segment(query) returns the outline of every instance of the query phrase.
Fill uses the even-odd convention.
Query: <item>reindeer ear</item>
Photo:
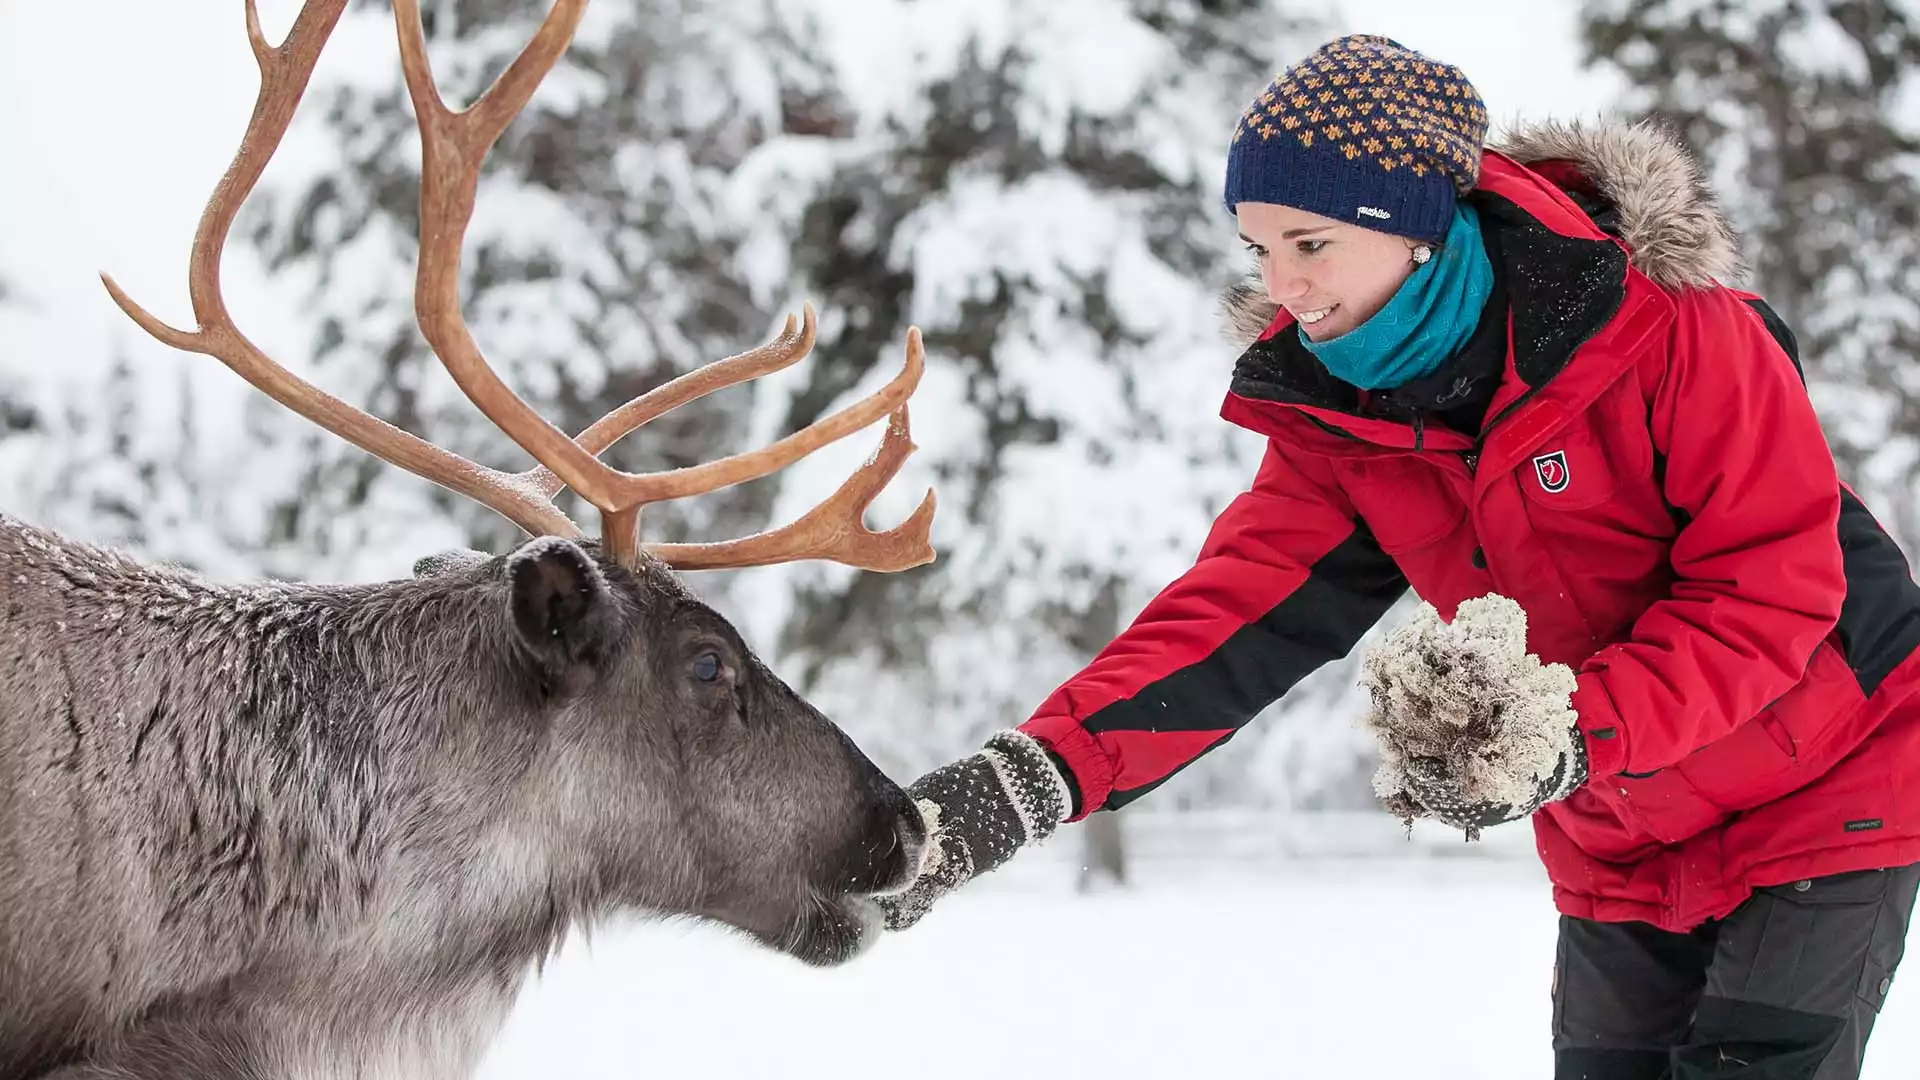
[[[598,565],[576,544],[554,536],[532,540],[507,559],[506,570],[510,591],[510,606],[515,629],[530,650],[550,662],[560,666],[597,661],[605,652],[616,632],[616,602]]]

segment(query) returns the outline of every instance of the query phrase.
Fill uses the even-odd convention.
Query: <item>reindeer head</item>
[[[868,897],[908,885],[919,865],[927,833],[912,803],[839,730],[762,664],[725,619],[687,590],[665,565],[647,559],[633,569],[605,557],[595,544],[542,537],[505,556],[441,562],[419,585],[427,597],[457,593],[468,623],[443,634],[470,644],[446,678],[449,721],[426,755],[427,790],[460,808],[450,829],[460,838],[479,836],[476,855],[448,862],[445,852],[465,850],[467,842],[422,844],[425,861],[407,875],[454,883],[456,925],[486,925],[514,915],[531,924],[551,913],[589,915],[622,905],[719,920],[812,964],[841,962],[872,938],[877,910]],[[428,656],[447,653],[444,640],[424,643]]]
[[[509,904],[508,893],[538,879],[588,908],[611,900],[723,920],[812,963],[850,957],[875,923],[861,897],[903,886],[917,868],[926,832],[910,801],[835,727],[758,661],[729,623],[682,586],[671,572],[821,558],[875,571],[898,571],[930,561],[931,493],[900,527],[877,533],[863,526],[864,511],[911,451],[906,405],[925,365],[918,330],[909,331],[902,372],[876,393],[766,447],[694,467],[649,474],[622,473],[598,455],[649,420],[700,396],[792,365],[812,350],[816,326],[810,305],[769,344],[702,367],[637,398],[571,438],[534,412],[490,368],[460,314],[459,263],[483,159],[568,46],[586,0],[558,0],[529,45],[470,108],[455,113],[441,100],[428,63],[417,0],[393,0],[405,78],[420,126],[423,156],[416,313],[426,341],[467,396],[540,464],[510,475],[468,461],[327,395],[266,357],[236,326],[220,293],[220,257],[233,220],[282,138],[346,0],[308,0],[283,44],[268,44],[249,0],[246,24],[263,79],[238,155],[205,207],[190,255],[189,290],[199,327],[190,333],[163,324],[104,278],[111,296],[134,321],[163,343],[218,358],[272,398],[371,454],[479,501],[520,525],[532,538],[513,555],[449,569],[435,581],[493,602],[465,608],[488,625],[464,640],[483,643],[459,662],[487,687],[480,722],[449,744],[447,783],[499,801],[477,859],[501,892],[471,894],[465,902]],[[643,544],[638,527],[642,507],[762,477],[883,418],[888,422],[879,451],[824,503],[787,526],[744,539],[702,544]],[[603,528],[596,542],[551,503],[568,486],[599,511]],[[478,791],[482,778],[498,780],[499,792]]]

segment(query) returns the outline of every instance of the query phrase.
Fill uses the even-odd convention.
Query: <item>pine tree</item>
[[[1582,26],[1590,61],[1618,69],[1635,89],[1629,107],[1672,123],[1710,163],[1715,186],[1744,241],[1753,286],[1791,325],[1842,471],[1907,546],[1920,540],[1920,508],[1912,476],[1920,454],[1920,380],[1913,375],[1920,345],[1920,180],[1914,163],[1920,129],[1908,104],[1920,55],[1920,26],[1905,5],[1882,0],[1772,0],[1735,4],[1712,0],[1588,0]]]
[[[122,353],[99,365],[80,364],[59,378],[0,382],[0,489],[8,494],[0,510],[82,540],[120,547],[147,558],[188,567],[219,580],[254,580],[273,570],[248,550],[247,538],[234,530],[235,519],[216,507],[236,484],[231,458],[203,436],[189,358],[177,358],[169,371],[139,370]]]
[[[1279,57],[1298,50],[1318,28],[1260,0],[1199,5],[1112,1],[1066,7],[1004,1],[977,3],[924,38],[901,26],[903,61],[871,82],[920,82],[882,105],[851,112],[854,132],[799,221],[794,246],[798,275],[828,314],[822,362],[792,397],[783,425],[802,424],[889,364],[907,324],[925,329],[931,370],[915,407],[923,464],[939,488],[938,563],[907,575],[854,575],[823,567],[792,567],[793,603],[780,635],[781,655],[816,699],[889,768],[906,773],[951,757],[995,728],[1017,723],[1189,563],[1214,514],[1250,479],[1260,444],[1217,418],[1236,351],[1222,337],[1216,297],[1251,268],[1218,195],[1226,129]],[[1243,734],[1233,753],[1209,757],[1153,802],[1156,807],[1231,801],[1354,801],[1362,744],[1329,707],[1352,674],[1332,669],[1272,719]],[[1323,790],[1324,761],[1343,792]]]

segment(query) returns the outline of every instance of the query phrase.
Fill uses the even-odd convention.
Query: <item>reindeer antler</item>
[[[581,536],[581,529],[550,502],[562,488],[571,486],[603,515],[602,541],[613,558],[632,565],[642,550],[682,570],[742,566],[820,558],[870,570],[897,571],[931,561],[932,492],[899,527],[876,533],[863,526],[864,512],[912,451],[905,405],[925,369],[919,331],[909,330],[903,370],[877,392],[763,448],[696,466],[650,474],[630,474],[606,465],[597,455],[645,423],[706,394],[786,368],[809,354],[817,333],[811,304],[767,345],[705,365],[625,404],[571,439],[538,414],[494,373],[465,324],[459,294],[460,259],[484,158],[568,46],[587,0],[558,0],[526,48],[479,99],[459,113],[448,109],[433,80],[417,0],[393,0],[404,74],[422,138],[420,245],[416,284],[416,316],[429,345],[470,401],[541,464],[523,473],[506,473],[475,464],[326,394],[271,360],[240,331],[227,309],[220,288],[220,260],[237,211],[254,188],[287,128],[347,0],[308,0],[283,44],[271,46],[261,32],[255,0],[246,0],[247,31],[261,72],[261,87],[241,147],[203,210],[190,255],[189,292],[199,329],[189,332],[170,327],[130,300],[109,275],[101,276],[114,301],[142,328],[167,345],[216,357],[276,401],[371,454],[486,505],[533,535]],[[884,417],[889,421],[880,449],[826,501],[788,526],[750,537],[713,544],[640,544],[638,514],[647,503],[687,497],[765,476]]]

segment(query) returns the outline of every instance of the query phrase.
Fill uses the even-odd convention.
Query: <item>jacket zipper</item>
[[[1540,387],[1535,386],[1528,389],[1494,416],[1484,421],[1471,449],[1461,452],[1461,459],[1470,473],[1477,473],[1477,464],[1483,450],[1486,437],[1493,426],[1511,414],[1537,393]]]

